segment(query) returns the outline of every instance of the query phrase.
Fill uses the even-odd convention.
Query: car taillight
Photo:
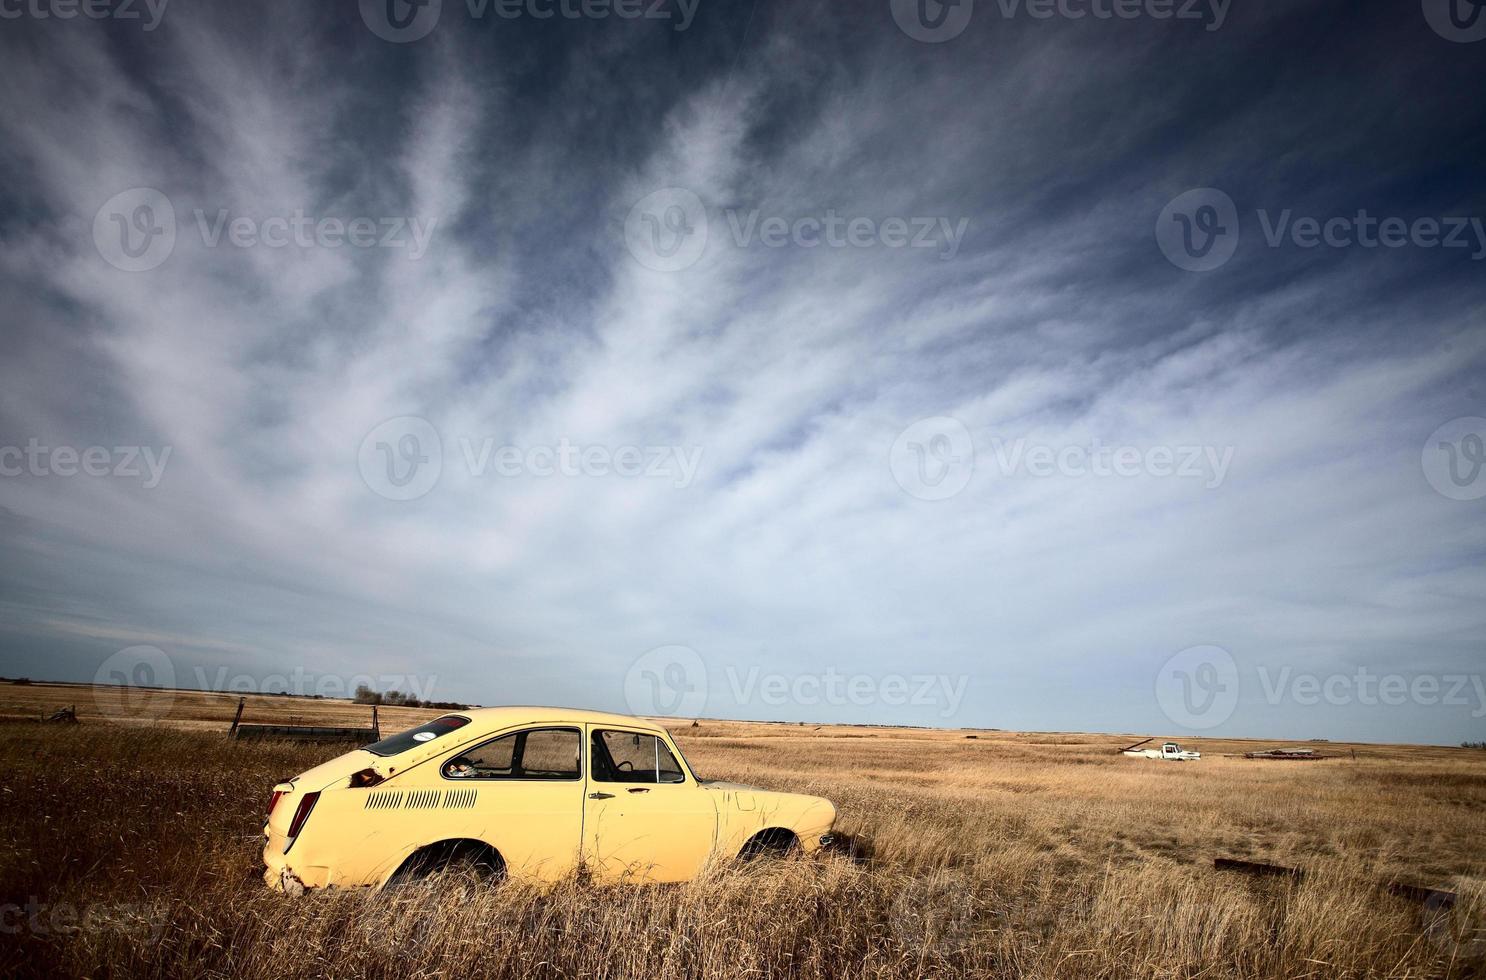
[[[286,795],[286,791],[280,791],[274,790],[271,795],[270,803],[267,810],[267,816],[271,818],[273,812],[281,798]]]
[[[301,800],[288,829],[287,835],[290,839],[297,837],[317,801],[320,794],[317,792],[306,794]]]

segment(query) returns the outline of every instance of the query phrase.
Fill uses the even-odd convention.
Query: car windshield
[[[389,737],[380,741],[364,746],[365,750],[384,757],[397,755],[413,747],[430,741],[463,727],[469,723],[470,719],[455,715],[451,715],[438,718],[419,726]]]

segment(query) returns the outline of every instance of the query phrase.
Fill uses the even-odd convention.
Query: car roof
[[[648,719],[614,713],[575,708],[543,706],[496,706],[475,708],[448,713],[469,717],[472,723],[491,729],[524,724],[552,723],[609,725],[664,733],[662,726]]]

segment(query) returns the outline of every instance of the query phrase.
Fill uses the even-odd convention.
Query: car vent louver
[[[473,789],[444,790],[431,789],[427,790],[397,791],[393,790],[371,792],[367,795],[364,808],[370,810],[401,809],[431,809],[438,808],[467,809],[475,807],[478,792]]]
[[[476,800],[476,791],[472,789],[462,789],[460,790],[447,790],[444,795],[443,808],[473,808]]]
[[[423,809],[437,807],[440,796],[440,791],[436,790],[411,791],[407,796],[404,807],[411,809]]]
[[[400,791],[375,791],[367,795],[365,809],[389,809],[397,807],[401,804],[404,794]]]

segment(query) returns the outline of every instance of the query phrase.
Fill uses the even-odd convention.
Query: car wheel
[[[459,840],[442,842],[419,849],[408,857],[388,881],[389,887],[429,880],[438,877],[463,877],[471,881],[486,884],[497,884],[505,878],[506,868],[503,860],[495,849],[480,841]]]
[[[746,843],[740,852],[739,858],[744,861],[787,858],[798,853],[800,849],[799,840],[793,832],[780,828],[770,828],[755,835]]]

